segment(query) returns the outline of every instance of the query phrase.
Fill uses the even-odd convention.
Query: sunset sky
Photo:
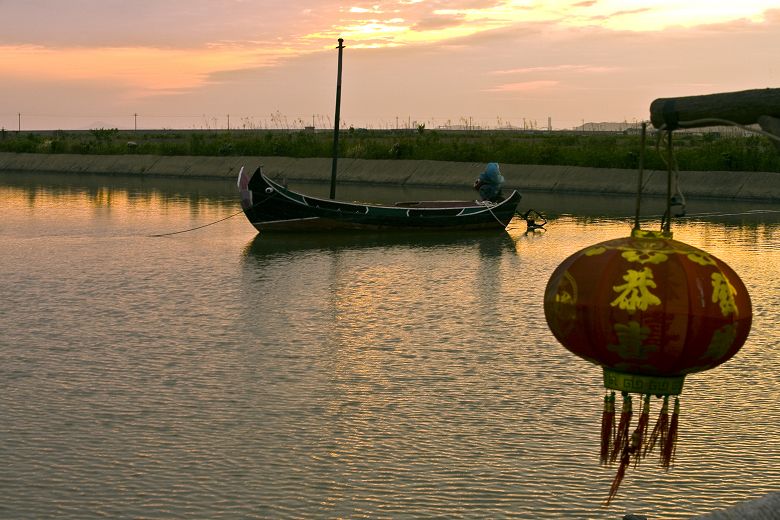
[[[469,123],[486,127],[536,125],[540,127],[571,128],[586,122],[646,120],[650,103],[656,98],[780,86],[780,0],[552,0],[548,1],[434,0],[381,0],[364,3],[329,0],[0,0],[0,126],[8,129],[71,129],[100,128],[225,128],[229,114],[231,127],[329,127],[334,115],[338,37],[345,39],[341,119],[346,127],[393,128],[417,121],[431,127]]]

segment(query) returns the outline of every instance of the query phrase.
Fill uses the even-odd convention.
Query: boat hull
[[[446,229],[468,230],[473,229],[504,229],[514,216],[521,197],[515,190],[507,199],[499,203],[476,201],[442,201],[403,203],[393,206],[361,204],[312,197],[290,190],[266,177],[259,168],[251,177],[242,170],[239,174],[238,185],[241,195],[242,207],[249,221],[261,232],[274,231],[351,230],[415,229],[441,230]]]

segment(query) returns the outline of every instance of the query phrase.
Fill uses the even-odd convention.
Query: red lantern
[[[669,469],[674,453],[680,402],[676,398],[670,421],[668,398],[680,394],[686,374],[710,369],[728,360],[742,347],[749,333],[752,317],[751,301],[744,284],[729,266],[708,253],[673,239],[670,232],[652,232],[635,229],[630,237],[606,241],[586,248],[567,258],[553,273],[546,287],[544,305],[547,322],[555,337],[571,352],[603,367],[604,386],[613,392],[606,394],[602,426],[601,463],[621,462],[607,502],[614,496],[630,460],[637,462],[658,446],[662,466]],[[653,432],[648,433],[650,399],[652,395],[664,398],[659,420]],[[628,434],[633,411],[631,393],[639,394],[642,405],[637,426],[632,436]],[[615,391],[622,392],[624,399],[616,428]]]

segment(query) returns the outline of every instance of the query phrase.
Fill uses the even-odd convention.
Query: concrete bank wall
[[[28,154],[0,153],[0,171],[59,172],[72,173],[194,177],[234,178],[242,166],[252,170],[262,165],[265,172],[274,178],[285,178],[292,181],[330,182],[331,160],[326,158],[301,159],[281,157],[223,157],[124,155],[112,156],[63,154]],[[437,161],[338,159],[338,178],[340,182],[445,186],[470,185],[484,167],[484,163],[470,163]],[[582,167],[502,164],[501,168],[509,188],[567,193],[607,193],[636,194],[637,170],[586,168]],[[686,197],[694,197],[780,201],[780,173],[766,172],[680,172],[680,186]],[[663,196],[666,192],[666,171],[645,171],[643,190],[645,194]]]

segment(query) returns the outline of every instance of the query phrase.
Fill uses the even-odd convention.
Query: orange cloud
[[[361,44],[369,41],[374,46],[431,43],[470,36],[492,30],[539,23],[560,27],[599,27],[610,30],[640,32],[660,31],[672,27],[695,27],[738,20],[748,20],[753,23],[765,23],[767,13],[778,7],[777,0],[742,0],[738,2],[705,0],[642,0],[636,8],[626,9],[625,0],[548,0],[544,2],[530,2],[526,0],[466,0],[468,1],[433,4],[417,1],[393,2],[392,8],[383,9],[381,1],[369,7],[354,7],[349,10],[349,16],[339,18],[327,29],[313,32],[304,37],[310,40],[323,38],[329,41],[340,35]]]
[[[637,8],[627,9],[624,0],[615,0],[585,1],[572,3],[565,1],[554,2],[568,15],[560,21],[562,25],[575,26],[597,26],[613,30],[640,32],[658,31],[673,27],[684,27],[689,28],[738,20],[748,20],[755,23],[765,22],[765,13],[778,7],[777,0],[742,0],[738,1],[690,0],[683,2],[676,0],[644,0]]]
[[[420,0],[374,0],[369,4],[340,8],[333,17],[321,16],[300,33],[288,37],[305,48],[329,49],[337,38],[343,37],[351,48],[376,48],[437,43],[463,39],[488,32],[516,28],[523,30],[533,27],[543,26],[552,31],[565,31],[572,28],[595,27],[612,31],[648,32],[661,31],[671,27],[690,28],[747,19],[754,24],[764,24],[768,12],[777,7],[778,0],[741,0],[737,2],[706,0],[642,0],[630,9],[626,9],[625,0],[547,0],[543,2],[526,0],[455,0],[448,2],[424,2]]]
[[[0,46],[0,70],[5,77],[51,81],[90,81],[120,84],[124,87],[136,91],[139,95],[172,91],[188,90],[203,85],[212,73],[253,66],[271,65],[274,58],[260,53],[254,49],[226,46],[216,46],[212,48],[187,50],[139,47],[85,48],[50,48],[38,46]]]
[[[527,67],[493,71],[493,74],[505,75],[510,74],[523,74],[545,72],[581,72],[594,73],[611,72],[617,69],[615,67],[595,66],[583,65],[561,64],[563,65],[558,65],[534,67]]]

